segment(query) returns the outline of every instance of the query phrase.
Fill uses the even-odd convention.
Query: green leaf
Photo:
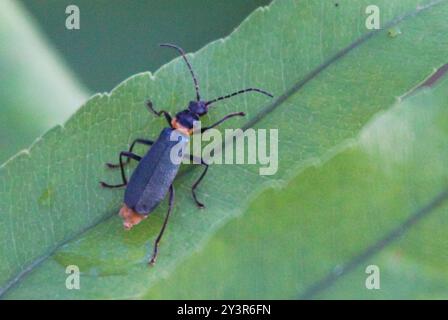
[[[15,153],[29,145],[37,137],[56,124],[65,121],[88,96],[87,92],[65,66],[59,57],[36,27],[32,18],[22,7],[18,1],[3,0],[0,4],[0,68],[0,82],[2,86],[0,93],[1,114],[0,121],[0,163],[4,162]]]
[[[392,109],[378,116],[361,131],[358,138],[332,159],[323,165],[310,168],[295,177],[285,188],[266,190],[254,201],[243,217],[234,220],[221,229],[200,253],[194,255],[176,272],[149,290],[145,298],[196,299],[212,298],[241,299],[315,298],[338,299],[397,299],[448,298],[446,271],[447,257],[444,253],[448,244],[444,236],[448,227],[448,169],[445,162],[448,156],[448,78],[437,89],[424,91],[398,104]],[[366,290],[365,283],[367,276],[365,270],[368,265],[377,265],[380,269],[380,290]]]
[[[241,216],[261,192],[286,185],[296,175],[310,165],[326,161],[351,139],[355,138],[372,116],[392,105],[396,97],[412,89],[445,62],[446,44],[444,40],[448,1],[358,1],[336,7],[332,1],[276,1],[270,7],[257,10],[228,38],[210,44],[190,58],[200,80],[203,96],[210,98],[248,86],[258,86],[273,92],[277,98],[270,104],[258,95],[246,95],[220,105],[204,120],[209,123],[232,111],[245,111],[247,116],[243,127],[279,128],[279,172],[273,176],[258,176],[258,165],[213,166],[201,187],[199,195],[208,207],[203,211],[198,211],[191,200],[190,187],[200,171],[187,169],[176,181],[176,201],[174,213],[163,241],[157,265],[149,269],[145,263],[166,209],[164,204],[154,212],[150,218],[128,233],[124,232],[116,214],[122,200],[122,191],[101,190],[97,180],[118,181],[120,174],[104,169],[104,162],[113,160],[136,137],[155,138],[165,122],[149,115],[143,106],[146,99],[151,98],[157,107],[172,111],[181,110],[193,96],[192,84],[182,60],[177,59],[163,67],[153,76],[143,73],[128,79],[108,95],[97,95],[87,102],[65,125],[49,132],[26,154],[21,154],[0,169],[0,214],[5,223],[0,225],[1,255],[0,280],[4,296],[11,298],[134,298],[144,296],[158,280],[182,270],[181,262],[185,261],[233,217]],[[375,3],[380,7],[384,30],[373,32],[365,29],[365,6]],[[78,265],[82,271],[81,290],[66,290],[65,285],[65,267],[72,264]],[[288,242],[290,251],[317,234],[307,236],[297,235]],[[270,226],[263,223],[246,235],[262,234]],[[402,33],[396,37],[390,37],[386,29],[398,25]],[[275,292],[285,296],[287,291],[284,283],[276,283]],[[301,217],[300,212],[290,209],[289,214],[278,221]],[[302,276],[311,280],[315,270],[301,268]],[[288,262],[276,264],[267,256],[273,268],[289,268]],[[242,122],[236,119],[226,123],[228,127],[240,126]],[[290,285],[299,294],[300,285],[291,281]],[[179,295],[179,288],[172,287],[171,296]],[[233,260],[231,256],[220,256],[221,262]],[[295,197],[299,196],[300,189],[290,189]],[[232,288],[232,295],[239,294],[237,286]],[[227,292],[218,292],[216,296],[225,297]],[[322,263],[316,270],[325,269]],[[317,193],[323,186],[315,186]],[[224,276],[219,281],[228,281]]]

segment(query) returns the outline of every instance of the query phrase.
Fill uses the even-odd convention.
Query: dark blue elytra
[[[158,253],[158,246],[167,224],[174,202],[174,191],[173,182],[179,170],[180,160],[184,155],[180,152],[174,157],[176,161],[172,162],[173,148],[176,147],[176,151],[181,150],[188,142],[188,136],[192,134],[194,122],[209,111],[209,107],[216,102],[244,93],[252,91],[273,97],[270,93],[260,89],[254,88],[243,89],[224,96],[207,101],[201,100],[198,82],[184,51],[180,47],[170,44],[162,44],[161,46],[173,48],[180,52],[192,76],[196,93],[196,101],[189,102],[188,108],[176,114],[174,120],[166,110],[154,111],[152,102],[148,101],[147,105],[152,112],[158,116],[164,116],[170,127],[163,130],[155,142],[149,140],[137,139],[132,143],[128,151],[120,152],[120,164],[106,164],[111,168],[121,168],[121,172],[123,183],[116,185],[111,185],[101,181],[101,186],[109,188],[126,187],[124,199],[124,205],[120,212],[125,221],[125,227],[129,228],[138,223],[155,209],[169,192],[169,207],[161,229],[155,243],[150,264],[154,264]],[[195,190],[207,172],[209,166],[200,158],[201,163],[205,168],[201,175],[192,186],[192,195],[195,202],[201,209],[205,206],[197,200]],[[139,162],[128,183],[123,166],[129,163],[131,158]],[[245,116],[242,111],[229,114],[213,124],[201,129],[201,133],[220,124],[230,118],[237,116]],[[148,152],[142,157],[132,152],[134,147],[138,143],[152,146]],[[172,133],[177,133],[177,139],[172,139]]]
[[[129,181],[125,192],[124,201],[125,204],[139,214],[147,215],[153,211],[165,197],[180,167],[180,159],[170,159],[173,157],[181,158],[184,154],[177,152],[173,152],[176,150],[183,150],[189,141],[188,137],[180,133],[176,135],[173,128],[164,128],[156,141],[144,157],[140,160],[139,164],[134,171]],[[172,134],[177,141],[171,138]],[[177,148],[172,151],[175,146]]]

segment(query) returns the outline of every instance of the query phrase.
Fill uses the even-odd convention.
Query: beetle
[[[157,140],[136,139],[131,144],[129,150],[120,152],[118,164],[106,163],[108,168],[121,168],[122,183],[113,185],[100,181],[101,186],[107,188],[116,188],[125,187],[124,202],[119,214],[123,219],[124,228],[128,230],[146,218],[160,203],[169,192],[168,209],[163,224],[155,241],[152,256],[148,263],[153,266],[157,257],[159,244],[167,225],[173,207],[175,194],[173,183],[180,166],[180,161],[174,161],[170,156],[174,146],[186,146],[193,131],[194,123],[207,114],[211,105],[219,101],[244,93],[252,91],[266,95],[272,98],[272,94],[257,88],[247,88],[207,101],[201,99],[198,81],[183,49],[175,45],[166,43],[159,46],[172,48],[178,51],[185,62],[193,80],[197,100],[190,101],[187,108],[179,112],[173,117],[166,110],[156,111],[149,99],[146,104],[149,110],[157,116],[164,116],[169,126],[162,130]],[[198,207],[203,208],[204,204],[197,199],[196,189],[208,171],[208,164],[201,158],[199,163],[205,167],[202,173],[192,186],[192,197]],[[207,127],[201,128],[201,133],[222,123],[228,119],[237,116],[245,116],[244,112],[235,112],[227,115],[220,120]],[[124,168],[132,159],[139,162],[128,182]],[[134,153],[133,150],[136,144],[142,144],[151,147],[143,157]],[[172,139],[174,130],[177,135],[178,139]],[[183,157],[182,152],[178,152],[178,157]],[[191,154],[189,159],[194,160]]]

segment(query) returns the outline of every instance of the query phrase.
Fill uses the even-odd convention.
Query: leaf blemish
[[[433,87],[439,80],[443,78],[448,71],[448,63],[439,68],[428,78],[421,84],[419,88],[424,87]]]
[[[395,38],[401,34],[402,34],[401,29],[398,27],[393,27],[388,30],[388,36],[392,38]]]
[[[42,206],[50,206],[54,197],[54,189],[52,186],[48,186],[42,193],[38,199],[38,203]]]
[[[419,84],[412,89],[407,93],[402,96],[401,99],[403,99],[415,93],[421,89],[434,87],[445,75],[448,71],[448,63],[447,63],[437,69],[435,69],[433,73],[432,73],[424,80]]]

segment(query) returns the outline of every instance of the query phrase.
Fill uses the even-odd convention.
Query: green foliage
[[[292,179],[285,188],[266,190],[254,201],[243,217],[234,220],[221,229],[200,253],[195,254],[173,274],[148,290],[147,298],[196,299],[225,297],[235,299],[315,298],[390,299],[448,298],[445,270],[448,261],[444,251],[448,243],[444,236],[447,230],[448,170],[445,162],[448,157],[448,80],[438,87],[420,93],[378,116],[362,130],[357,139],[344,150],[325,164],[309,168]],[[366,268],[369,264],[379,265],[381,290],[366,290]],[[438,198],[438,206],[425,213],[421,210]],[[395,241],[397,230],[404,236]]]
[[[87,92],[80,85],[73,75],[65,67],[56,53],[48,44],[35,25],[32,18],[25,12],[17,1],[6,0],[0,2],[0,81],[1,85],[0,96],[1,113],[0,122],[0,163],[4,162],[15,153],[31,144],[34,139],[53,126],[66,120],[82,102],[88,98]]]
[[[171,42],[181,45],[186,51],[197,50],[211,41],[223,37],[232,31],[251,11],[260,6],[268,4],[271,0],[243,0],[221,1],[199,0],[169,0],[161,1],[155,0],[133,1],[131,6],[127,1],[87,0],[48,0],[43,1],[29,0],[13,0],[22,2],[29,11],[33,13],[42,27],[63,55],[67,63],[91,90],[98,92],[108,91],[130,75],[142,70],[156,70],[175,56],[175,52],[158,49],[158,43]],[[63,30],[65,7],[76,3],[81,13],[81,29],[75,31]],[[89,55],[83,52],[88,47]]]
[[[335,6],[333,1],[291,1],[275,1],[270,7],[257,10],[228,38],[210,44],[190,58],[201,82],[203,95],[210,98],[247,86],[261,87],[273,92],[278,99],[268,104],[263,96],[249,95],[219,104],[205,121],[211,122],[231,111],[245,111],[248,118],[229,121],[227,127],[279,128],[279,172],[273,176],[259,176],[257,165],[214,166],[201,186],[199,195],[207,205],[207,210],[197,211],[188,189],[200,171],[186,169],[176,182],[176,202],[174,214],[163,241],[158,263],[153,269],[144,264],[166,209],[163,204],[152,216],[129,233],[124,232],[116,214],[122,200],[122,191],[100,190],[98,180],[119,181],[118,173],[104,169],[104,162],[112,160],[136,137],[155,138],[165,122],[149,115],[142,104],[150,97],[157,107],[176,112],[193,97],[191,81],[181,59],[177,59],[161,68],[155,75],[139,74],[125,81],[108,95],[95,95],[64,126],[51,130],[27,153],[22,154],[0,168],[0,203],[1,207],[0,244],[0,281],[6,298],[109,298],[180,297],[259,297],[286,298],[297,297],[337,265],[342,265],[396,226],[430,200],[442,186],[441,148],[444,136],[443,106],[437,98],[443,91],[431,92],[419,97],[429,105],[423,114],[420,100],[412,100],[408,107],[399,106],[363,129],[374,115],[389,108],[397,97],[412,89],[446,61],[445,21],[448,13],[448,2],[410,1],[361,1]],[[387,29],[373,33],[365,28],[364,6],[374,3],[382,9],[383,25],[400,28],[401,34],[390,38]],[[402,119],[414,136],[440,133],[440,138],[429,144],[427,140],[406,141],[410,149],[397,149],[402,127],[392,130]],[[78,265],[82,271],[81,290],[65,290],[65,267],[70,264]],[[419,150],[430,156],[439,171],[424,170]],[[406,264],[421,252],[414,243],[406,257]],[[340,285],[353,291],[336,292],[334,296],[350,296],[355,288]],[[218,229],[230,221],[229,225],[212,238]],[[211,238],[202,253],[195,253]],[[426,128],[435,121],[439,121],[435,128]],[[413,174],[419,167],[425,175]],[[436,220],[434,227],[442,228],[443,224]],[[347,141],[354,145],[347,150]],[[308,168],[329,161],[323,166]]]

